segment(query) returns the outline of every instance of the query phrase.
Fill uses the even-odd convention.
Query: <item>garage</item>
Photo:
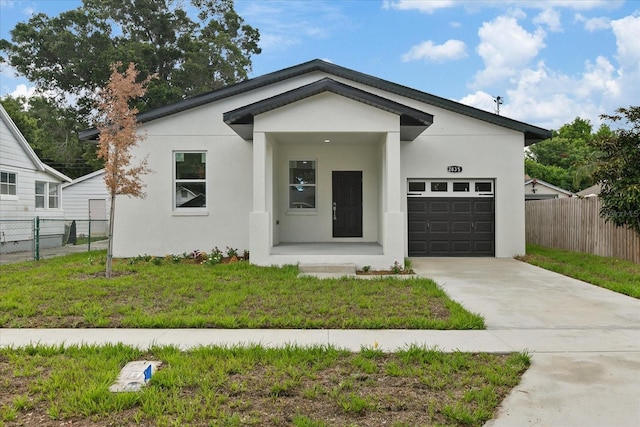
[[[407,202],[408,212],[408,256],[447,256],[452,257],[495,256],[495,225],[493,180],[410,180],[408,184],[409,189]]]

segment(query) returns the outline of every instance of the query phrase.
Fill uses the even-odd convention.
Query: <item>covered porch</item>
[[[432,123],[432,116],[428,114],[329,79],[324,79],[313,84],[225,113],[225,122],[253,144],[253,208],[249,220],[251,262],[258,265],[311,264],[328,264],[351,263],[358,267],[387,268],[396,261],[402,263],[406,249],[405,215],[402,211],[403,184],[401,180],[401,141],[411,141]]]

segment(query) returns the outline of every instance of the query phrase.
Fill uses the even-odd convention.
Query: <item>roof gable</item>
[[[574,193],[570,191],[554,185],[542,180],[534,178],[528,180],[527,181],[526,179],[524,185],[527,186],[528,184],[537,185],[543,186],[558,192],[569,196],[573,196],[575,194]]]
[[[525,145],[530,145],[534,143],[551,137],[551,131],[481,110],[456,102],[356,71],[317,59],[248,80],[217,90],[196,96],[142,113],[138,115],[138,122],[146,122],[193,108],[298,76],[314,72],[322,72],[380,89],[470,117],[521,132],[525,138]],[[80,139],[96,139],[98,135],[97,129],[93,128],[80,133]]]
[[[36,170],[48,173],[54,176],[62,181],[71,182],[72,179],[53,168],[43,163],[36,154],[24,137],[7,112],[0,103],[0,118],[5,124],[20,146],[32,162]]]
[[[433,123],[433,115],[421,111],[336,81],[328,77],[315,82],[251,104],[224,113],[223,120],[247,141],[253,139],[253,125],[255,116],[324,92],[330,92],[395,114],[400,117],[400,131],[402,140],[413,140],[429,126]]]

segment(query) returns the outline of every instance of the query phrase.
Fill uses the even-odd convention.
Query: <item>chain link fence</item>
[[[108,232],[108,220],[60,219],[53,219],[36,217],[35,219],[0,219],[0,263],[14,262],[24,260],[35,260],[77,252],[85,252],[106,248]]]

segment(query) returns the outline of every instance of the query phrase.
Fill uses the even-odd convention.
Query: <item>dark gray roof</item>
[[[146,122],[249,91],[298,76],[314,72],[322,72],[377,88],[438,107],[524,133],[526,146],[551,137],[551,131],[535,126],[501,116],[401,85],[317,59],[308,62],[248,80],[217,90],[185,99],[181,101],[151,110],[138,115],[138,122]],[[98,135],[97,129],[93,128],[80,132],[80,139],[95,139]]]
[[[324,78],[315,82],[251,104],[224,113],[223,120],[247,141],[253,139],[253,130],[254,116],[278,108],[303,99],[324,92],[330,92],[373,106],[400,116],[400,132],[401,140],[409,141],[414,139],[433,123],[433,115],[421,111],[396,102],[333,80],[329,78]]]

